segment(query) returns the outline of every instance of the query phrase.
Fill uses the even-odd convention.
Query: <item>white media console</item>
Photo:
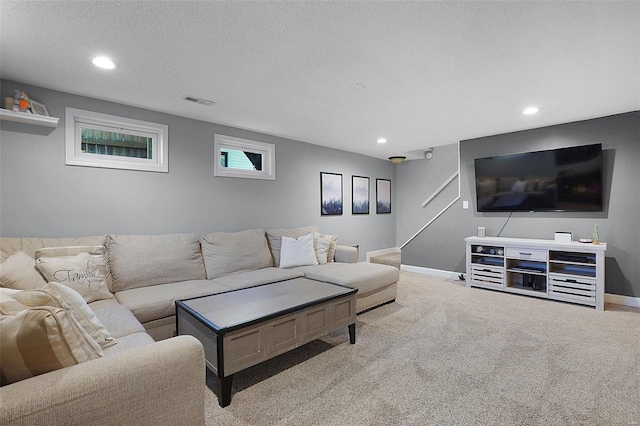
[[[606,243],[597,244],[573,242],[561,242],[552,240],[489,237],[467,237],[466,242],[466,287],[478,287],[538,297],[593,306],[598,310],[604,310],[605,260]]]

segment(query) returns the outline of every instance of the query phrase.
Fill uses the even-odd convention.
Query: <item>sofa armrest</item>
[[[205,369],[203,346],[192,336],[180,336],[151,344],[116,353],[108,356],[44,374],[5,386],[0,389],[0,424],[23,425],[45,424],[50,425],[176,425],[204,425]]]
[[[359,257],[358,248],[354,246],[337,245],[336,250],[334,256],[334,261],[342,263],[356,263],[359,261]]]

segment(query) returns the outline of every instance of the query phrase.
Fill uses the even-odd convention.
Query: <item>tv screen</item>
[[[476,202],[478,212],[545,211],[603,211],[602,160],[602,144],[590,145],[475,159]]]

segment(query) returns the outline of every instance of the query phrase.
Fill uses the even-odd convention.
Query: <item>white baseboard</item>
[[[401,270],[404,271],[427,275],[435,276],[458,280],[460,273],[456,272],[436,269],[406,265],[401,265]],[[605,296],[605,302],[640,308],[640,298],[606,293]]]
[[[401,270],[404,271],[416,273],[420,274],[436,276],[451,279],[458,280],[460,273],[456,272],[436,269],[406,265],[401,265]]]
[[[605,296],[605,302],[623,305],[627,306],[640,308],[640,298],[636,297],[626,296],[614,294],[610,294],[606,293]]]
[[[369,262],[370,261],[370,257],[393,253],[400,252],[400,248],[398,247],[393,247],[391,248],[384,249],[368,252],[367,251],[366,257],[366,261]]]

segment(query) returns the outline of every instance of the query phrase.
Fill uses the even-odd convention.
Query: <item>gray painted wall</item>
[[[640,297],[640,152],[640,111],[630,113],[465,141],[460,142],[461,170],[461,200],[402,250],[402,264],[460,272],[464,272],[464,237],[475,235],[477,226],[486,226],[488,235],[495,236],[506,222],[509,213],[477,213],[475,203],[474,158],[597,143],[603,143],[605,206],[604,212],[594,213],[580,212],[514,213],[501,236],[552,239],[555,231],[571,231],[575,238],[591,238],[594,224],[598,224],[601,240],[608,243],[606,267],[606,293]],[[433,211],[427,212],[419,206],[426,196],[455,170],[456,151],[453,144],[448,150],[444,147],[435,151],[434,159],[408,162],[404,168],[398,168],[397,186],[401,188],[398,197],[398,244],[402,244],[406,236],[415,232],[446,204],[457,195],[457,187],[450,185],[434,203]],[[462,210],[463,200],[469,201],[470,210]],[[434,166],[433,161],[443,162]]]
[[[375,215],[375,178],[392,180],[392,197],[395,197],[395,166],[388,161],[248,131],[59,92],[2,80],[2,96],[13,96],[13,89],[24,89],[35,99],[46,104],[51,115],[60,118],[60,125],[47,136],[13,131],[3,122],[0,134],[0,236],[47,237],[78,236],[109,233],[130,234],[154,234],[184,232],[236,231],[252,228],[288,227],[315,225],[323,232],[338,234],[340,244],[360,244],[360,255],[363,260],[366,252],[391,247],[395,244],[395,209],[387,215]],[[160,173],[65,166],[65,139],[64,110],[66,106],[169,125],[169,173]],[[276,181],[213,177],[214,133],[276,144]],[[344,212],[343,216],[320,216],[320,175],[321,171],[343,174]],[[367,176],[371,182],[371,215],[351,215],[351,175]]]

